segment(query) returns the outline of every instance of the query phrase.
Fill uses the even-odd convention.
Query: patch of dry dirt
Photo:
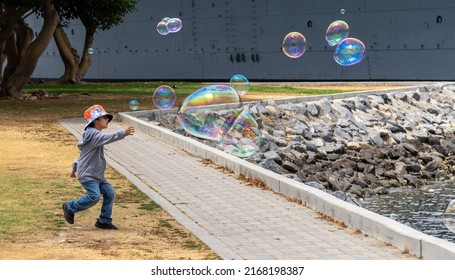
[[[94,227],[94,220],[97,215],[96,211],[82,215],[77,215],[75,225],[66,225],[56,231],[48,231],[27,235],[21,234],[4,241],[0,245],[0,259],[18,260],[22,259],[35,260],[102,260],[106,259],[137,260],[152,259],[156,260],[203,259],[219,259],[219,257],[186,230],[161,209],[158,214],[151,215],[144,210],[140,211],[134,205],[128,206],[115,207],[115,220],[120,230],[101,230]]]
[[[220,259],[215,253],[165,211],[143,194],[133,185],[121,175],[111,168],[107,169],[106,176],[116,190],[117,194],[113,217],[120,230],[103,230],[95,228],[94,224],[99,214],[101,202],[87,210],[76,214],[74,225],[69,225],[64,221],[61,205],[63,201],[74,199],[85,193],[79,182],[69,177],[72,162],[78,155],[75,138],[57,124],[48,124],[29,122],[25,116],[23,123],[12,121],[8,124],[0,123],[0,176],[2,194],[0,201],[0,260],[89,260],[117,259],[126,260],[180,260]]]

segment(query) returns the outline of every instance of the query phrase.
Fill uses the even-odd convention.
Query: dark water
[[[455,243],[455,215],[443,215],[449,204],[455,197],[455,181],[453,182],[426,186],[421,189],[391,189],[389,194],[385,195],[371,197],[363,200],[362,203],[365,208],[369,210],[387,217],[413,228],[426,234],[450,241]]]

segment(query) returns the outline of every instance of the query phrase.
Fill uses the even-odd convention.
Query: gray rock
[[[309,113],[313,116],[317,116],[319,114],[319,110],[317,106],[316,105],[312,103],[308,103],[306,108]]]
[[[266,160],[272,160],[277,163],[280,164],[281,164],[282,161],[280,156],[279,156],[277,152],[273,151],[268,151],[263,154]]]
[[[319,100],[319,101],[321,105],[322,110],[325,114],[329,114],[332,110],[332,108],[330,102],[328,98],[323,98]]]
[[[297,172],[301,169],[298,166],[293,163],[289,161],[284,161],[282,165],[284,169],[285,169],[293,173]]]

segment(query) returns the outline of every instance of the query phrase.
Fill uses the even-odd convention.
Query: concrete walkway
[[[183,150],[138,130],[135,134],[117,142],[104,146],[109,165],[121,173],[142,191],[159,204],[177,220],[217,253],[222,259],[301,260],[362,260],[417,259],[415,257],[387,244],[324,219],[317,212],[300,204],[290,202],[283,197],[270,191],[249,186],[213,165],[207,165],[199,158],[192,156]],[[59,122],[77,138],[81,137],[85,121],[81,119],[64,119]],[[125,123],[113,121],[105,132],[110,132],[126,127]]]

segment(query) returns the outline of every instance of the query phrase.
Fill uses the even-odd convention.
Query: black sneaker
[[[111,223],[103,223],[99,221],[99,220],[98,218],[95,224],[95,227],[102,229],[107,229],[118,230],[118,227]]]
[[[70,224],[74,224],[74,213],[70,213],[67,208],[66,206],[66,202],[65,202],[63,203],[62,204],[62,208],[64,213],[64,217],[66,221]]]

